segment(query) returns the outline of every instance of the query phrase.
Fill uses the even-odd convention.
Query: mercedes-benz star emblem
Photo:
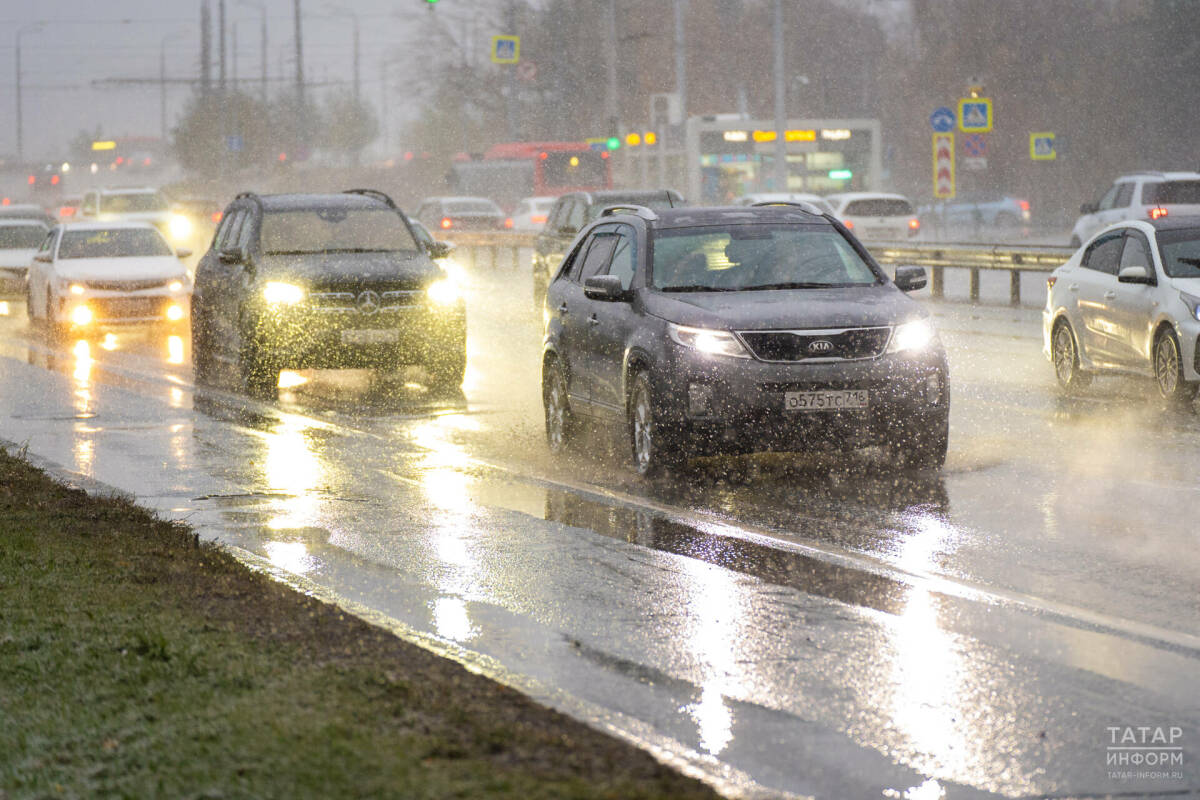
[[[368,290],[362,292],[358,295],[356,305],[358,310],[361,314],[368,315],[378,312],[380,308],[380,296],[374,291]]]
[[[832,342],[828,340],[815,340],[808,345],[808,351],[813,354],[824,354],[832,352],[834,346]]]

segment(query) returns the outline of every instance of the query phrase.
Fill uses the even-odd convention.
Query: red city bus
[[[611,161],[607,150],[594,150],[585,142],[512,142],[493,145],[480,158],[458,161],[452,166],[453,188],[457,194],[489,197],[506,209],[511,209],[520,199],[531,196],[551,196],[573,191],[612,189]]]

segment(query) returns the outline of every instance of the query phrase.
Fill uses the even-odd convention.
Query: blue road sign
[[[971,157],[985,157],[987,154],[987,147],[986,138],[980,134],[969,134],[962,138],[963,151],[966,156]]]
[[[496,63],[505,64],[519,64],[520,40],[518,36],[510,35],[497,35],[492,37],[492,49],[491,60]]]
[[[959,130],[965,133],[984,133],[989,132],[993,129],[992,102],[990,98],[964,98],[959,100],[958,107],[959,111],[958,118]]]
[[[939,107],[933,111],[930,117],[930,124],[935,132],[949,132],[954,129],[956,122],[956,117],[954,111],[948,107]]]

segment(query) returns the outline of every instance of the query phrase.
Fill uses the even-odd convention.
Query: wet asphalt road
[[[540,333],[528,299],[528,277],[501,269],[475,274],[470,294],[469,368],[462,393],[431,397],[417,373],[378,379],[362,372],[302,373],[273,405],[193,386],[187,341],[145,332],[80,342],[51,342],[27,324],[19,301],[0,317],[0,437],[67,471],[138,496],[141,502],[196,526],[208,537],[240,547],[558,707],[626,736],[732,793],[828,797],[1135,796],[1200,792],[1200,535],[1190,515],[1200,501],[1200,415],[1160,409],[1144,381],[1104,380],[1081,400],[1060,400],[1041,350],[1038,311],[945,303],[934,306],[953,370],[951,452],[942,472],[899,471],[871,451],[849,459],[780,455],[703,461],[682,480],[642,483],[626,468],[622,438],[596,431],[574,459],[555,461],[544,450],[537,373]],[[1112,749],[1109,726],[1179,727],[1182,764],[1119,768],[1155,774],[1110,776]]]

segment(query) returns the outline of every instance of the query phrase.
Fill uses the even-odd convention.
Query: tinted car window
[[[1159,231],[1158,242],[1165,272],[1170,276],[1176,278],[1200,278],[1200,229],[1181,229],[1183,230]]]
[[[911,204],[901,199],[876,198],[852,201],[848,203],[843,213],[848,215],[861,216],[877,216],[881,217],[896,216],[909,216],[913,214],[913,210]]]
[[[1123,235],[1120,231],[1106,235],[1090,246],[1082,261],[1084,267],[1116,276],[1123,246]]]
[[[0,226],[0,249],[35,249],[45,239],[47,231],[45,227],[40,225],[15,225],[11,226]]]
[[[636,267],[634,237],[632,231],[623,228],[620,233],[607,274],[620,277],[622,288],[626,290],[630,290]]]
[[[159,233],[152,229],[125,228],[114,229],[68,231],[64,233],[58,252],[59,259],[92,258],[171,256],[172,251]]]
[[[574,199],[570,204],[564,224],[568,227],[578,230],[584,226],[585,222],[584,216],[585,204],[578,199]]]
[[[1147,243],[1140,233],[1132,232],[1126,238],[1119,265],[1121,269],[1130,266],[1139,266],[1146,267],[1150,275],[1155,274]]]
[[[587,278],[603,273],[606,267],[618,241],[619,237],[612,233],[600,233],[594,235],[586,253],[579,275],[580,282],[586,281]]]
[[[1123,184],[1118,184],[1110,188],[1098,203],[1098,210],[1105,210],[1113,208],[1118,191]]]
[[[1119,185],[1117,194],[1114,203],[1114,207],[1119,208],[1123,208],[1129,206],[1131,202],[1134,186],[1132,183],[1125,183]]]
[[[1151,183],[1144,185],[1142,193],[1142,202],[1146,204],[1200,204],[1200,181],[1193,180],[1189,181],[1166,181],[1158,183]]]
[[[713,291],[865,285],[880,282],[880,277],[836,230],[826,227],[786,225],[736,225],[727,227],[703,227],[661,231],[653,241],[652,286],[664,291]]]
[[[338,251],[385,251],[418,250],[417,245],[408,228],[403,223],[396,212],[385,208],[334,208],[271,212],[263,216],[260,233],[261,248],[264,254],[308,253]]]

